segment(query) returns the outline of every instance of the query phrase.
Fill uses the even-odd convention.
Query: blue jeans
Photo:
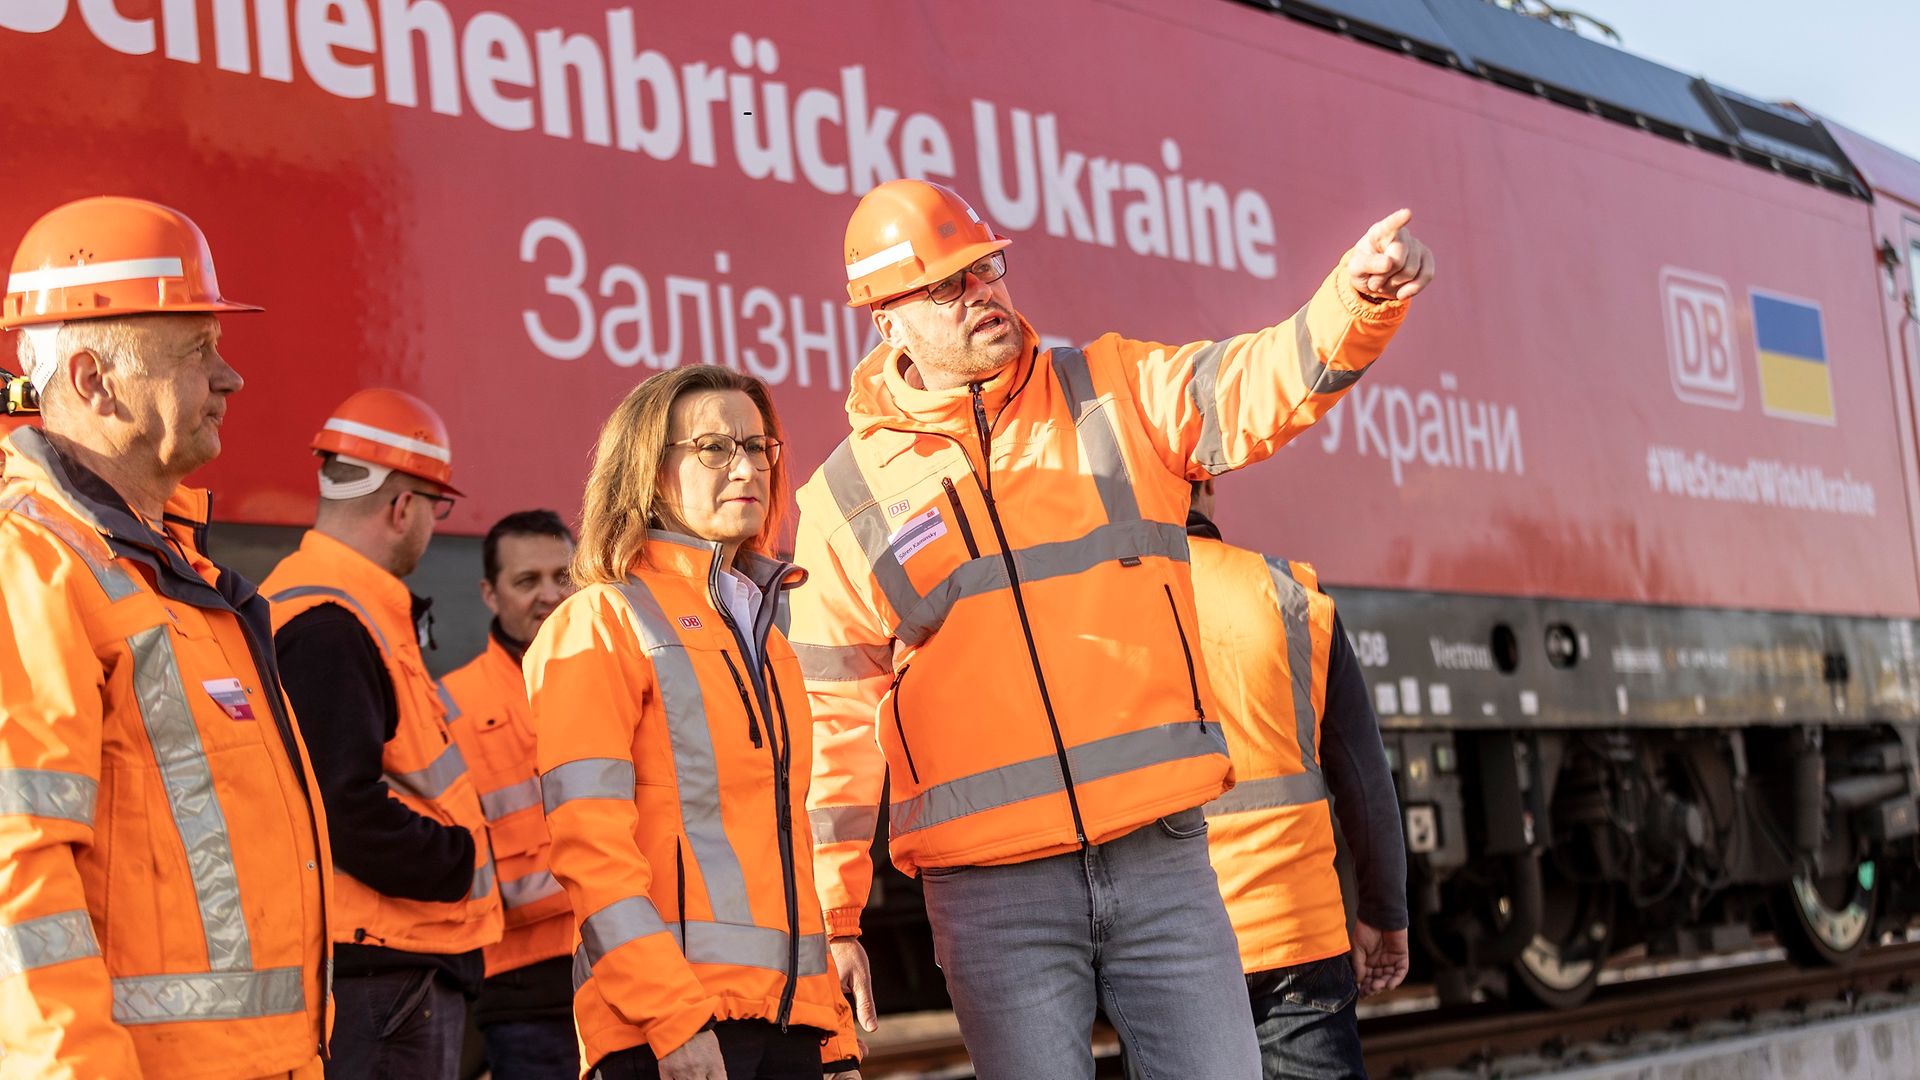
[[[1265,1080],[1367,1080],[1357,1025],[1356,1006],[1357,989],[1348,955],[1343,955],[1248,975],[1246,982],[1259,1041]]]
[[[574,1022],[571,1018],[554,1019],[504,1020],[485,1025],[481,1029],[492,1080],[578,1080],[580,1069]]]
[[[1095,1071],[1089,1041],[1097,1007],[1106,1011],[1144,1080],[1255,1080],[1261,1068],[1235,940],[1209,860],[1204,815],[1197,807],[1168,816],[1107,843],[1062,855],[1010,865],[923,869],[926,910],[956,1016],[979,1080],[1091,1080]]]
[[[325,1072],[327,1077],[359,1080],[456,1080],[465,1028],[466,1001],[461,991],[430,967],[394,969],[366,975],[338,975],[334,981],[335,1020]]]

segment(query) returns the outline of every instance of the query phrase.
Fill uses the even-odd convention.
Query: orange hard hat
[[[934,284],[958,272],[984,256],[1011,245],[1011,240],[997,236],[958,194],[944,186],[920,180],[902,179],[885,182],[866,193],[850,217],[845,236],[845,259],[851,308],[872,305]]]
[[[4,300],[0,305],[0,329],[120,315],[179,312],[253,312],[262,308],[228,300],[222,295],[206,239],[194,222],[179,211],[141,198],[102,196],[70,202],[45,214],[28,229],[13,257]]]
[[[382,471],[395,470],[433,482],[455,496],[463,494],[451,485],[451,449],[447,430],[439,414],[421,399],[397,390],[378,388],[357,391],[334,410],[312,442],[313,452],[333,454]]]

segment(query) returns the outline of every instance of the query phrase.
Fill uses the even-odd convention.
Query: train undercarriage
[[[1772,940],[1802,965],[1845,964],[1882,934],[1904,930],[1920,910],[1920,674],[1909,621],[1893,620],[1335,588],[1333,592],[1369,683],[1399,794],[1408,853],[1413,975],[1449,1004],[1487,997],[1552,1008],[1572,1008],[1595,990],[1611,957],[1696,958],[1741,951]],[[876,844],[876,886],[865,924],[882,1006],[896,1012],[946,1006],[916,884],[885,865],[884,836]]]

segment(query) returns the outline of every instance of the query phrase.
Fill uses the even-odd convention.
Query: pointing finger
[[[1368,232],[1366,238],[1369,246],[1376,251],[1382,251],[1388,240],[1392,238],[1411,221],[1412,211],[1407,208],[1402,208],[1378,222]]]

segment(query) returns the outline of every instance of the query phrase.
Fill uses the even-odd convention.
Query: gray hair
[[[72,321],[61,324],[53,338],[55,371],[62,369],[76,353],[85,351],[99,358],[103,371],[122,366],[135,373],[144,370],[135,342],[134,315]],[[17,335],[17,355],[23,373],[31,373],[40,359],[36,351],[34,334],[22,333]],[[62,381],[54,378],[42,391],[43,400],[54,397],[53,385]]]

